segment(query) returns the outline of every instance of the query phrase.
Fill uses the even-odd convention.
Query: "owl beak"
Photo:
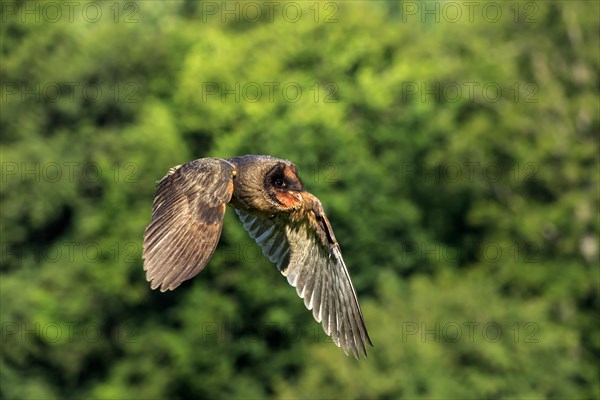
[[[303,200],[303,197],[301,193],[302,192],[296,191],[290,191],[289,193],[300,202],[304,201]]]

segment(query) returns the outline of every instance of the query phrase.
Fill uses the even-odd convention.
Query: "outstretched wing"
[[[372,344],[367,331],[356,293],[329,222],[316,198],[308,193],[302,193],[317,201],[317,207],[301,213],[301,217],[297,219],[290,215],[282,214],[269,219],[263,216],[250,214],[238,209],[236,211],[246,231],[261,247],[264,255],[270,259],[287,279],[290,285],[294,286],[305,305],[312,313],[315,320],[321,323],[326,334],[331,336],[336,345],[342,348],[347,355],[349,350],[358,358],[360,352],[366,356],[366,344]]]
[[[172,168],[164,178],[159,181],[152,209],[152,219],[144,234],[144,247],[143,252],[144,268],[147,272],[147,280],[151,282],[152,289],[159,287],[161,291],[172,290],[201,271],[212,255],[220,237],[226,205],[230,200],[233,192],[233,177],[235,173],[235,167],[225,160],[213,158],[205,158]]]

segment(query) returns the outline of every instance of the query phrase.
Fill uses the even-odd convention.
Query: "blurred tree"
[[[261,398],[265,397],[372,398],[598,398],[600,346],[598,325],[599,139],[599,4],[594,2],[493,2],[453,21],[448,6],[468,10],[463,2],[305,3],[226,3],[234,12],[222,9],[225,3],[195,1],[84,3],[76,8],[75,18],[54,20],[44,2],[2,2],[2,93],[1,278],[0,285],[2,340],[0,397],[7,398]],[[144,279],[141,256],[142,233],[149,220],[154,184],[174,165],[204,156],[230,156],[250,153],[275,155],[296,162],[308,189],[323,200],[357,288],[375,347],[362,362],[346,358],[325,336],[292,290],[242,230],[233,213],[228,212],[219,249],[202,274],[173,293],[152,293]],[[100,7],[102,18],[95,22],[81,12],[85,5]],[[290,13],[298,6],[304,14],[296,21]],[[500,7],[499,18],[481,12]],[[68,2],[51,2],[66,11]]]

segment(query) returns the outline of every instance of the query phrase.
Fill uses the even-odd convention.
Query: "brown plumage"
[[[360,353],[366,354],[366,343],[371,344],[356,295],[338,243],[320,201],[313,195],[305,191],[294,164],[288,161],[266,156],[250,155],[226,159],[212,158],[198,159],[184,165],[172,168],[164,178],[159,181],[153,204],[152,219],[144,234],[144,267],[153,290],[159,287],[161,291],[172,290],[201,271],[213,254],[220,236],[226,204],[233,206],[249,235],[260,245],[265,256],[269,258],[297,291],[317,322],[321,323],[324,330],[347,355],[349,350],[358,358]]]

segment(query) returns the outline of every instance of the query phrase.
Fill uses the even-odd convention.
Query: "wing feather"
[[[275,264],[291,286],[295,287],[299,297],[303,299],[306,308],[312,311],[314,319],[321,324],[325,333],[331,337],[335,344],[343,349],[346,354],[350,352],[359,359],[360,352],[366,356],[366,344],[372,344],[368,335],[355,291],[331,227],[324,213],[317,215],[314,210],[307,212],[303,218],[294,219],[288,214],[275,215],[269,218],[259,214],[255,215],[240,209],[235,209],[246,231],[261,247],[264,255]]]
[[[144,247],[143,251],[144,269],[153,289],[160,287],[161,291],[172,290],[201,271],[212,255],[220,237],[225,209],[225,204],[230,201],[233,191],[233,178],[235,174],[235,167],[225,160],[213,158],[204,158],[171,169],[165,177],[159,181],[153,204],[152,219],[144,234]]]

